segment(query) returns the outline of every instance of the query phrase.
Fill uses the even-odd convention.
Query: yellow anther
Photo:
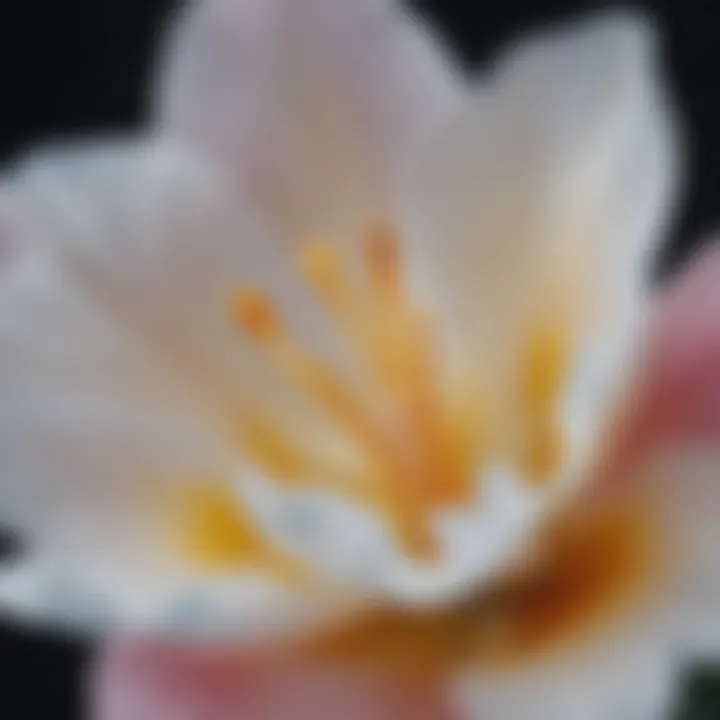
[[[520,434],[522,442],[519,460],[521,467],[531,482],[551,480],[561,468],[564,450],[562,434],[557,415],[560,396],[568,372],[569,354],[568,345],[569,341],[568,332],[562,321],[562,316],[537,321],[531,328],[521,358],[518,381],[520,390],[520,414],[523,424]]]
[[[566,332],[560,323],[544,321],[531,328],[522,358],[520,372],[520,384],[522,396],[527,409],[531,411],[539,406],[544,406],[556,396],[566,373],[568,356]]]
[[[324,299],[333,299],[344,292],[344,277],[338,261],[337,251],[331,244],[320,241],[313,241],[303,246],[300,253],[300,267],[310,286],[319,291]]]

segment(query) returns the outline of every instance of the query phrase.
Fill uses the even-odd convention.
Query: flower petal
[[[413,155],[454,104],[457,84],[429,33],[388,0],[239,0],[207,0],[193,4],[175,27],[161,77],[160,129],[190,139],[225,162],[247,183],[252,197],[294,241],[317,235],[334,238],[383,220],[397,181]]]
[[[488,394],[494,398],[498,427],[502,414],[511,415],[519,348],[538,323],[556,323],[568,337],[569,368],[563,390],[563,428],[580,455],[588,458],[587,448],[627,380],[628,352],[644,307],[645,275],[649,268],[649,253],[662,237],[676,179],[676,151],[671,119],[656,77],[654,45],[645,20],[613,13],[518,43],[502,60],[441,141],[434,144],[409,196],[405,230],[416,288],[444,317],[449,342],[466,368],[479,368],[487,377]]]
[[[717,319],[720,308],[720,293],[718,283],[720,276],[720,248],[716,242],[712,242],[691,259],[674,280],[661,290],[654,311],[654,322],[648,350],[648,368],[643,389],[648,388],[645,406],[638,409],[646,415],[644,424],[651,427],[661,438],[674,437],[711,443],[717,440],[720,426],[718,395],[718,376],[720,343]]]
[[[448,720],[449,714],[436,687],[402,678],[388,677],[380,673],[355,673],[329,667],[315,667],[303,660],[290,659],[273,652],[241,652],[236,649],[194,648],[175,645],[120,642],[111,647],[95,676],[97,682],[93,693],[95,715],[100,720],[150,720],[178,715],[196,720],[222,720],[241,717],[245,720],[260,720],[290,718],[294,720],[391,720],[399,718],[418,720]]]
[[[720,436],[720,403],[717,398],[720,379],[720,326],[717,321],[720,305],[720,247],[714,238],[709,238],[709,242],[680,269],[655,295],[641,366],[622,422],[615,428],[609,452],[605,455],[600,479],[615,480],[619,477],[615,470],[664,445],[683,443],[700,443],[711,446]]]
[[[0,598],[18,609],[85,623],[154,627],[253,626],[266,616],[284,617],[295,594],[258,572],[235,566],[232,574],[206,573],[184,560],[171,539],[176,507],[184,487],[217,479],[232,485],[239,470],[233,428],[248,383],[272,403],[272,381],[252,371],[254,361],[231,322],[227,293],[250,272],[289,306],[289,323],[304,315],[302,296],[281,299],[293,284],[284,285],[282,265],[267,258],[273,247],[243,210],[237,215],[237,198],[228,204],[223,182],[191,155],[169,147],[118,143],[47,154],[22,168],[1,187],[0,226],[16,247],[0,282],[0,345],[2,349],[0,447],[3,460],[0,520],[27,534],[28,553],[0,576]],[[305,337],[313,336],[312,308],[301,323]]]
[[[720,456],[705,446],[669,449],[628,474],[626,480],[605,489],[604,501],[621,503],[629,499],[649,515],[656,546],[655,569],[634,599],[629,597],[620,610],[583,635],[513,668],[470,670],[457,685],[457,699],[468,717],[520,719],[530,714],[557,719],[600,720],[607,717],[640,718],[665,718],[679,699],[682,678],[691,663],[703,659],[717,659],[720,648],[717,618],[720,566],[717,560],[718,532],[716,519],[720,486]],[[595,506],[600,498],[593,495],[591,501]]]
[[[557,661],[491,678],[470,677],[456,685],[453,691],[458,717],[470,720],[523,720],[529,717],[538,717],[556,720],[605,720],[609,718],[623,718],[629,720],[653,720],[666,717],[677,701],[679,669],[660,640],[627,633],[606,639],[611,647],[589,649],[585,654],[574,654]]]
[[[533,497],[525,497],[519,478],[499,467],[474,478],[468,507],[431,510],[425,518],[439,545],[436,564],[409,553],[381,502],[366,501],[377,478],[366,466],[375,444],[364,445],[363,424],[351,406],[364,387],[353,374],[353,359],[333,342],[342,339],[313,300],[291,260],[252,220],[223,181],[197,157],[170,147],[119,147],[38,158],[16,176],[6,189],[34,242],[0,291],[0,343],[4,345],[3,406],[19,408],[0,419],[0,445],[7,467],[4,508],[7,519],[42,540],[41,547],[54,553],[6,580],[6,589],[22,604],[55,562],[61,577],[112,588],[114,598],[136,593],[147,600],[147,584],[131,580],[136,570],[146,574],[147,536],[139,527],[162,533],[163,499],[171,498],[179,480],[224,480],[232,500],[249,512],[259,531],[304,564],[363,595],[378,593],[423,604],[467,592],[474,578],[491,573],[524,538],[539,510]],[[270,348],[247,337],[233,324],[227,294],[245,283],[260,288],[291,329],[281,344]],[[279,448],[281,468],[268,461],[266,435],[250,450],[238,438],[256,408],[271,413],[272,430],[300,448],[300,467]],[[118,557],[110,560],[108,546],[95,540],[113,528]],[[204,601],[204,579],[181,572],[178,582],[197,581],[197,595]],[[231,562],[222,569],[235,581],[239,567]],[[383,478],[389,493],[403,477]],[[353,483],[356,494],[343,495],[346,479]],[[326,368],[336,370],[327,395]]]
[[[593,270],[589,278],[609,296],[637,293],[650,244],[659,242],[675,177],[675,151],[666,105],[657,85],[654,45],[644,18],[619,14],[599,17],[518,43],[503,56],[491,76],[430,151],[424,173],[419,172],[411,226],[438,264],[443,294],[452,300],[459,322],[476,324],[492,311],[504,320],[508,311],[520,305],[525,313],[532,291],[547,290],[548,275],[557,280],[561,262],[579,271]]]
[[[717,557],[717,549],[720,537],[717,520],[717,510],[720,505],[720,456],[714,446],[695,444],[664,452],[653,460],[641,487],[650,500],[660,508],[665,533],[672,554],[671,597],[677,611],[675,625],[684,660],[695,661],[709,657],[717,659],[720,654],[720,628],[717,611],[720,601],[720,563]]]

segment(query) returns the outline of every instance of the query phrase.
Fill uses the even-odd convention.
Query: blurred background
[[[7,162],[36,141],[84,133],[132,128],[141,122],[146,101],[147,74],[157,40],[175,0],[1,0],[0,11],[0,161]],[[690,180],[681,215],[657,269],[671,273],[713,229],[720,227],[720,3],[715,0],[648,1],[622,4],[649,9],[658,19],[665,38],[667,72],[686,127],[690,153]],[[80,681],[90,655],[90,646],[63,637],[31,634],[0,625],[0,693],[8,720],[80,719]],[[519,30],[609,4],[579,0],[505,0],[484,3],[478,0],[419,0],[408,4],[422,11],[453,45],[469,69],[490,58],[497,47]],[[720,669],[702,668],[689,680],[685,704],[676,720],[715,720],[720,718]],[[0,555],[9,548],[0,531]]]

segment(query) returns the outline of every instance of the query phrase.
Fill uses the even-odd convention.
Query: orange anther
[[[243,289],[235,293],[232,300],[233,316],[240,327],[251,337],[255,339],[268,339],[277,334],[279,327],[279,320],[274,305],[263,291],[255,289]]]
[[[381,228],[371,233],[368,239],[366,249],[368,267],[371,281],[380,291],[396,291],[400,285],[400,262],[398,240],[394,231]]]

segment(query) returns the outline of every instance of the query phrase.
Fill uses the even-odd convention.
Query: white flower
[[[470,717],[503,718],[589,719],[658,717],[669,700],[676,663],[699,651],[696,632],[710,612],[697,593],[715,590],[713,458],[650,469],[598,496],[587,492],[632,379],[646,298],[645,275],[667,219],[677,174],[672,121],[656,76],[654,41],[642,17],[601,16],[517,43],[476,88],[450,68],[428,32],[386,0],[198,0],[178,19],[158,82],[157,114],[145,136],[42,152],[5,176],[0,195],[0,232],[6,255],[0,271],[0,521],[21,534],[25,552],[0,575],[0,597],[10,612],[59,619],[81,627],[252,635],[300,633],[301,650],[344,661],[398,664],[431,671],[459,687]]]

